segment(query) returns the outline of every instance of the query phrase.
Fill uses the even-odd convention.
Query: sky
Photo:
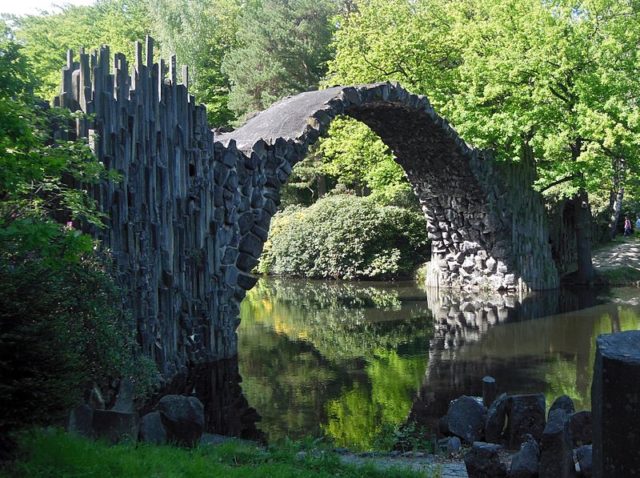
[[[54,11],[56,6],[64,5],[68,4],[73,5],[89,5],[95,3],[95,0],[0,0],[0,13],[19,14],[17,15],[30,14],[38,14],[41,10]]]

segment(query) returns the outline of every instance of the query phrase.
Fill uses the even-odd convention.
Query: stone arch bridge
[[[111,251],[119,280],[127,294],[127,305],[136,319],[139,342],[167,379],[186,372],[189,364],[234,356],[237,352],[235,332],[240,301],[257,280],[250,273],[257,262],[279,203],[279,192],[292,170],[337,115],[348,115],[369,125],[395,153],[423,207],[432,244],[432,259],[426,284],[445,288],[529,290],[555,288],[559,279],[552,259],[541,199],[530,188],[534,173],[530,164],[497,164],[488,155],[466,144],[449,124],[434,111],[425,97],[412,94],[398,85],[388,83],[325,89],[283,99],[233,132],[215,136],[206,122],[206,112],[187,91],[188,71],[183,67],[180,85],[174,58],[167,64],[152,61],[153,40],[148,37],[145,56],[139,42],[131,71],[122,53],[111,57],[108,46],[91,54],[81,52],[77,61],[69,51],[57,105],[89,114],[76,122],[74,136],[85,137],[104,165],[121,173],[121,182],[85,186],[108,215],[108,228],[90,231]]]

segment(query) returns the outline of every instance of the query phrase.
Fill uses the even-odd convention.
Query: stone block
[[[555,399],[549,410],[549,416],[552,411],[559,408],[564,410],[568,416],[575,412],[575,407],[573,401],[568,395],[563,395]]]
[[[540,452],[538,444],[532,436],[528,435],[527,440],[522,444],[520,449],[517,453],[513,455],[508,475],[508,478],[538,478],[538,464]]]
[[[486,408],[490,407],[496,397],[497,393],[497,386],[496,382],[494,378],[490,376],[485,376],[482,380],[482,389],[483,403]]]
[[[574,451],[577,463],[576,469],[580,477],[589,478],[593,477],[592,445],[584,445],[575,450]]]
[[[640,476],[640,401],[640,331],[629,331],[620,333],[599,336],[596,341],[596,355],[592,387],[593,437],[593,477],[598,478],[626,478]]]
[[[545,425],[545,399],[544,394],[519,395],[513,395],[509,397],[507,408],[507,413],[508,423],[507,430],[508,446],[512,449],[518,449],[525,439],[527,434],[531,434],[537,441],[541,438]]]
[[[67,424],[67,431],[89,438],[93,436],[93,417],[94,409],[84,403],[71,410]]]
[[[195,397],[191,397],[176,395],[168,395],[161,398],[156,408],[159,412],[164,426],[167,432],[167,438],[169,442],[176,443],[181,445],[192,446],[198,443],[204,430],[204,408],[201,402]]]
[[[500,461],[498,452],[502,448],[499,445],[481,442],[475,442],[470,450],[464,455],[464,461],[467,472],[469,478],[505,478],[507,475],[506,470],[506,466]]]
[[[455,435],[470,444],[481,439],[483,435],[486,415],[486,409],[475,398],[467,396],[462,396],[455,400],[451,401],[447,412],[448,422],[448,428],[451,434]]]
[[[568,417],[566,413],[563,409],[559,408],[549,413],[549,420],[546,425],[543,432],[540,443],[541,448],[539,469],[539,478],[568,478],[574,476],[573,471],[572,449],[570,436],[568,430]]]
[[[506,413],[508,401],[508,397],[504,392],[492,403],[488,410],[485,426],[485,441],[493,443],[497,443],[501,440],[506,421]]]
[[[139,434],[140,441],[153,444],[163,444],[167,443],[167,433],[165,429],[159,412],[155,411],[142,416],[141,420]]]
[[[572,441],[573,447],[578,447],[582,445],[587,445],[592,443],[593,434],[592,431],[592,413],[589,411],[580,411],[569,416],[569,431]]]
[[[103,439],[113,444],[123,441],[136,441],[138,436],[138,418],[136,413],[123,412],[114,410],[94,410],[92,425],[95,438]]]

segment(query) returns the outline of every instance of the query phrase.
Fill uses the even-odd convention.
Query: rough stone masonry
[[[186,373],[188,365],[233,356],[237,353],[236,329],[240,301],[257,280],[251,274],[267,238],[270,222],[279,204],[280,190],[297,162],[303,159],[308,149],[326,130],[334,117],[345,114],[368,124],[394,152],[422,205],[433,245],[427,285],[468,290],[524,290],[556,288],[559,278],[550,251],[542,201],[530,186],[535,173],[531,164],[499,164],[482,151],[469,147],[433,109],[425,97],[411,94],[398,85],[389,83],[325,89],[283,99],[233,132],[214,136],[206,121],[206,111],[187,91],[188,71],[182,68],[182,84],[178,84],[175,57],[167,64],[153,61],[153,40],[148,38],[144,57],[141,43],[137,43],[135,61],[131,71],[123,54],[111,56],[107,46],[91,54],[81,52],[77,63],[70,52],[62,76],[62,88],[55,104],[88,114],[77,121],[74,135],[87,138],[96,155],[110,169],[118,170],[122,180],[86,187],[107,215],[107,229],[91,231],[112,254],[120,283],[128,294],[126,304],[136,319],[138,335],[145,353],[154,358],[165,378]]]

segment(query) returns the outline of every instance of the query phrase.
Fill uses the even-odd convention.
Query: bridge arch
[[[248,275],[258,259],[268,230],[268,223],[279,202],[279,192],[297,162],[303,159],[308,149],[327,129],[335,116],[346,115],[363,122],[379,135],[391,150],[404,171],[423,209],[432,246],[432,256],[427,275],[427,285],[444,288],[508,290],[554,289],[558,284],[557,272],[551,256],[541,199],[530,187],[534,175],[530,165],[497,163],[487,154],[466,144],[449,124],[434,111],[426,97],[412,94],[397,84],[381,83],[354,87],[338,87],[304,93],[284,99],[254,117],[235,131],[218,135],[217,140],[220,153],[237,155],[239,163],[255,164],[250,173],[258,175],[261,198],[252,198],[253,210],[238,211],[247,223],[242,228],[246,234],[240,239],[237,265],[242,275],[239,285],[251,287],[253,281]]]

